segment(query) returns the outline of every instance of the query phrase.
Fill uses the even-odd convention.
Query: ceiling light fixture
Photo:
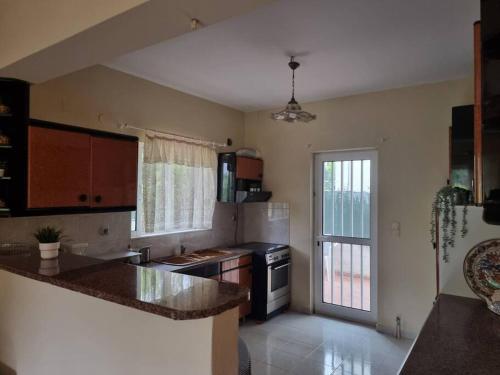
[[[298,62],[294,61],[294,56],[291,56],[290,61],[288,65],[292,71],[292,96],[285,109],[281,111],[276,113],[272,113],[271,118],[275,120],[279,120],[289,122],[291,123],[296,122],[308,122],[316,119],[316,115],[310,113],[302,110],[301,106],[299,104],[295,99],[294,95],[295,85],[295,71],[300,65]]]
[[[190,25],[191,31],[195,31],[199,29],[202,25],[201,21],[200,20],[196,18],[192,18],[190,22]]]

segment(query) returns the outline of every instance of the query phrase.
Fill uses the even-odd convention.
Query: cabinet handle
[[[102,197],[101,195],[97,195],[96,197],[95,195],[95,201],[96,203],[100,203],[102,201]]]
[[[88,198],[87,195],[88,194],[80,194],[78,198],[80,202],[86,202]]]

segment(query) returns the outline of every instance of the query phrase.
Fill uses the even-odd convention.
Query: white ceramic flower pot
[[[42,260],[43,259],[53,259],[58,257],[59,250],[60,246],[60,242],[55,242],[57,243],[39,243],[39,248]]]

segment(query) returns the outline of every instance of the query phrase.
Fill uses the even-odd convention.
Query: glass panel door
[[[371,270],[376,270],[376,151],[335,152],[318,154],[315,161],[315,232],[315,308],[317,312],[331,314],[345,318],[369,322],[376,322],[376,274]]]

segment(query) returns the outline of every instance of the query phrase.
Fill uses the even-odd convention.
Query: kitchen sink
[[[181,255],[172,256],[155,260],[157,262],[165,264],[174,265],[189,265],[201,262],[231,254],[231,252],[227,250],[215,249],[208,249],[196,251],[192,253]]]

